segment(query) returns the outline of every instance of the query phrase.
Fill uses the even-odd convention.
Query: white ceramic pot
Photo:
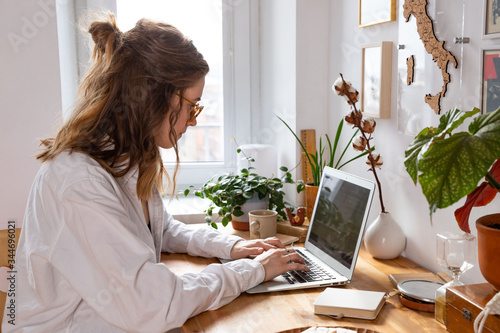
[[[364,238],[364,243],[367,250],[374,258],[381,259],[393,259],[399,256],[405,248],[406,244],[406,237],[398,224],[392,217],[390,213],[385,213],[381,212],[372,224],[370,224],[365,233]]]
[[[252,211],[253,210],[263,210],[267,209],[268,201],[267,196],[264,200],[260,200],[257,198],[250,199],[241,206],[241,210],[242,210],[244,214],[238,217],[232,216],[232,220],[240,222],[248,222],[249,220],[248,212]]]
[[[249,219],[248,212],[255,210],[264,210],[268,208],[268,198],[266,197],[265,199],[259,200],[257,195],[255,193],[253,198],[248,200],[241,206],[241,210],[242,210],[244,214],[238,217],[233,215],[231,223],[234,229],[239,230],[249,230]]]

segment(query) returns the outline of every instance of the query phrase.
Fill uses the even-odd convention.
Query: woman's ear
[[[171,98],[171,104],[172,106],[180,108],[181,106],[182,97],[181,92],[182,91],[178,90],[174,92]]]

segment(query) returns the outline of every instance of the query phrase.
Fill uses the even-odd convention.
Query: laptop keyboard
[[[299,250],[295,250],[304,260],[306,264],[310,269],[309,271],[303,271],[295,270],[289,271],[283,274],[282,275],[289,284],[304,283],[316,281],[328,280],[335,279],[332,275],[328,273],[322,268],[313,261],[311,260]]]

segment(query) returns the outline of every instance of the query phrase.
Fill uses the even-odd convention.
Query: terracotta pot
[[[320,186],[309,185],[311,184],[306,184],[305,187],[305,192],[306,212],[306,216],[310,222],[311,218],[315,203],[319,187]]]
[[[249,224],[248,220],[247,222],[236,221],[232,220],[231,223],[233,229],[235,230],[248,231],[249,229]]]
[[[488,282],[492,284],[496,292],[500,291],[500,229],[493,228],[492,225],[500,225],[500,214],[490,214],[492,215],[487,215],[480,218],[476,221],[478,246],[478,261],[481,272],[483,276]]]

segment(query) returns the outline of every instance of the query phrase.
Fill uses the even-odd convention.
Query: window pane
[[[134,27],[137,21],[142,18],[147,18],[172,24],[193,41],[198,50],[202,53],[209,64],[210,70],[206,78],[204,93],[200,102],[205,108],[197,119],[199,125],[188,128],[188,134],[183,136],[179,142],[179,153],[181,162],[224,162],[223,99],[222,6],[222,0],[144,0],[140,1],[134,0],[117,0],[117,19],[119,27],[123,30],[128,30]],[[175,154],[172,148],[168,150],[162,150],[162,155],[165,162],[175,162]]]

